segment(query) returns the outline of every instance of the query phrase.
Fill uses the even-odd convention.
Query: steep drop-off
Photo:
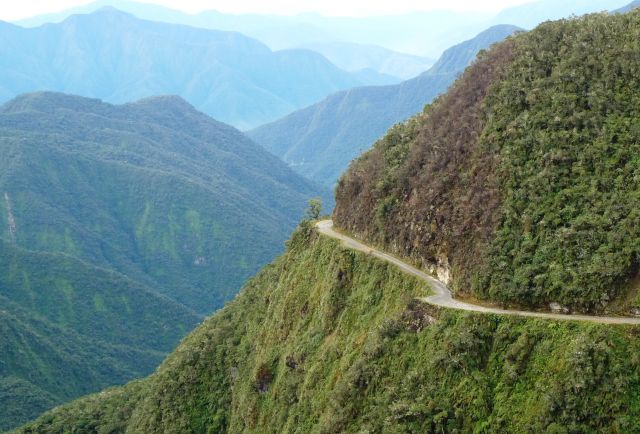
[[[347,249],[314,231],[310,222],[303,222],[288,243],[285,254],[259,272],[236,298],[187,337],[151,377],[58,407],[18,431],[24,433],[97,432],[244,432],[355,433],[460,432],[559,433],[640,432],[640,333],[638,327],[520,318],[439,309],[416,300],[430,290],[419,281],[370,256]],[[638,127],[640,12],[622,16],[597,15],[544,25],[529,34],[517,36],[483,54],[449,92],[413,120],[395,128],[352,167],[339,184],[335,219],[354,234],[373,241],[451,278],[455,288],[505,303],[537,305],[557,300],[576,309],[599,310],[634,304],[633,278],[637,272],[639,229]]]
[[[414,300],[429,289],[390,265],[343,248],[304,225],[294,235],[285,254],[252,279],[236,299],[195,330],[149,379],[94,395],[44,414],[39,420],[21,429],[20,433],[95,432],[199,432],[297,432],[301,433],[366,432],[587,432],[595,430],[630,432],[640,429],[636,388],[640,385],[637,328],[598,326],[537,320],[525,320],[438,310]]]
[[[345,229],[433,269],[447,279],[460,295],[469,295],[511,304],[538,306],[557,302],[577,311],[632,310],[640,302],[635,298],[640,247],[640,177],[639,147],[640,67],[640,12],[623,15],[591,15],[583,18],[543,24],[532,32],[516,36],[484,54],[447,93],[417,117],[393,130],[370,151],[354,163],[339,183],[334,221]]]

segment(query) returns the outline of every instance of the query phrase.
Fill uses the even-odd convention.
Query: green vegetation
[[[150,374],[155,367],[202,318],[234,295],[244,280],[281,251],[284,239],[302,214],[308,198],[317,196],[319,191],[236,130],[206,117],[178,98],[156,98],[118,107],[79,97],[44,93],[25,95],[0,108],[0,240],[0,311],[6,323],[0,335],[0,429],[15,427],[37,416],[47,409],[77,397]]]
[[[308,208],[307,208],[305,217],[310,220],[315,220],[319,219],[322,213],[322,200],[318,198],[314,198],[309,200],[308,204]]]
[[[48,409],[82,395],[149,374],[182,337],[202,319],[189,309],[140,285],[114,272],[99,268],[63,254],[32,252],[17,248],[0,240],[0,392],[0,431],[17,426],[30,420]]]
[[[148,374],[153,370],[166,354],[166,352],[139,345],[118,344],[115,339],[110,340],[107,331],[103,340],[96,337],[97,331],[83,332],[60,326],[56,322],[25,309],[0,294],[0,352],[3,356],[0,360],[0,430],[5,430],[27,422],[51,407],[115,384],[121,384]],[[165,327],[175,334],[182,332],[167,319]],[[130,331],[131,336],[146,332],[133,325]]]
[[[64,254],[33,252],[14,247],[0,240],[0,295],[23,309],[60,327],[72,330],[87,337],[165,353],[171,351],[187,330],[191,330],[202,318],[186,307],[143,286],[115,272],[96,267]]]
[[[150,378],[52,410],[18,432],[22,433],[95,432],[301,432],[547,432],[633,432],[640,429],[640,398],[636,392],[640,384],[638,328],[508,318],[439,310],[414,299],[428,291],[422,284],[387,264],[363,254],[343,249],[336,241],[322,238],[304,224],[293,236],[286,253],[249,282],[238,297],[191,334]]]
[[[282,244],[301,216],[309,198],[324,193],[311,183],[296,175],[275,157],[267,153],[236,130],[207,117],[177,97],[159,97],[121,106],[114,106],[85,98],[49,93],[23,95],[0,109],[0,148],[6,157],[0,163],[0,199],[6,192],[15,224],[15,239],[18,246],[35,251],[62,252],[98,266],[116,271],[201,313],[213,311],[234,295],[243,282],[282,250]],[[0,200],[0,238],[11,240],[7,201]]]
[[[191,333],[150,377],[58,407],[17,431],[21,433],[298,432],[302,433],[423,432],[531,433],[640,432],[640,327],[517,318],[442,310],[417,300],[430,290],[420,281],[371,256],[346,249],[333,239],[322,238],[305,219],[287,244],[287,252],[256,275],[233,301]],[[454,289],[508,303],[535,305],[557,301],[576,309],[600,310],[613,300],[628,308],[638,286],[640,197],[638,184],[640,131],[637,127],[640,81],[640,11],[623,16],[596,15],[543,25],[529,34],[516,36],[482,54],[450,91],[409,122],[395,127],[349,170],[338,185],[335,220],[346,229],[425,265],[452,272]],[[181,231],[224,233],[222,222],[207,228],[206,214],[193,205],[164,211],[169,229],[154,248],[166,254],[166,261],[182,259],[181,244],[172,235]],[[66,231],[40,233],[37,238],[53,239],[68,253],[87,251],[81,240]],[[134,233],[144,234],[156,207],[140,199]],[[15,240],[20,244],[24,207],[15,188],[9,191],[16,223]],[[76,297],[74,281],[55,281],[62,299]],[[92,308],[99,314],[110,307],[100,293],[88,295]],[[33,389],[9,378],[0,392]],[[163,126],[175,120],[175,107],[161,115]],[[22,279],[26,294],[34,281]],[[7,241],[13,227],[6,217]],[[44,393],[38,405],[47,406]]]
[[[412,121],[391,131],[372,151],[356,161],[338,185],[336,215],[337,225],[426,265],[450,267],[454,290],[508,304],[536,306],[557,302],[576,310],[603,311],[616,299],[616,310],[638,305],[632,283],[640,263],[640,187],[638,183],[640,134],[638,124],[640,101],[640,72],[636,54],[639,50],[640,12],[623,15],[593,15],[578,19],[546,23],[530,33],[519,35],[485,53],[443,97]]]

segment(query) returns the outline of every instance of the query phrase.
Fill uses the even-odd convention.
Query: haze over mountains
[[[369,17],[329,17],[311,13],[289,16],[250,14],[226,14],[211,10],[190,14],[156,5],[133,2],[128,0],[101,0],[57,13],[41,15],[17,22],[30,27],[49,22],[58,22],[74,13],[87,13],[108,5],[146,19],[177,23],[212,29],[236,31],[258,39],[274,49],[294,48],[305,44],[350,43],[380,46],[394,51],[432,58],[437,58],[450,46],[471,38],[492,25],[511,24],[530,29],[542,21],[587,13],[618,9],[626,4],[625,0],[572,0],[566,1],[536,0],[524,5],[506,9],[498,13],[436,11]]]
[[[296,49],[274,52],[260,42],[237,33],[209,30],[142,20],[111,8],[104,8],[89,15],[75,15],[58,24],[49,24],[27,29],[0,22],[0,36],[5,43],[0,46],[3,66],[0,70],[0,102],[22,93],[43,90],[58,91],[102,99],[114,103],[122,103],[157,94],[179,94],[199,109],[219,120],[243,128],[255,126],[280,117],[294,110],[318,101],[331,92],[367,83],[388,83],[396,80],[375,73],[353,74],[340,69],[313,51]]]
[[[248,132],[252,138],[289,164],[298,172],[331,188],[350,161],[363,152],[391,126],[422,110],[424,106],[449,87],[474,58],[479,51],[486,48],[519,30],[516,26],[494,26],[479,34],[475,38],[448,49],[430,70],[415,78],[393,86],[355,88],[334,94],[316,104],[293,113],[275,122],[257,128]]]
[[[424,57],[400,53],[377,46],[341,42],[308,43],[300,47],[318,52],[344,70],[355,72],[369,69],[377,72],[406,80],[417,76],[425,71],[433,64],[434,60]]]
[[[621,13],[626,13],[640,7],[640,0],[635,0],[629,4],[624,7],[617,10],[614,12]]]

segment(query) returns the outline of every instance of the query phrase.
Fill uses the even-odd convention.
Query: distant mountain
[[[304,48],[319,52],[337,66],[348,71],[356,72],[361,70],[372,69],[380,73],[400,78],[404,80],[413,78],[427,70],[435,62],[431,59],[397,52],[373,45],[367,45],[344,42],[327,42],[325,43],[312,43],[301,46]]]
[[[297,109],[318,101],[332,92],[358,85],[389,83],[389,77],[379,74],[352,74],[340,69],[316,52],[298,49],[274,52],[260,42],[236,33],[200,29],[177,25],[142,20],[112,8],[104,8],[89,15],[74,15],[59,23],[27,29],[7,24],[0,25],[0,37],[4,43],[0,47],[0,103],[24,92],[51,90],[98,98],[114,103],[121,103],[158,94],[179,94],[199,109],[220,120],[242,128],[248,128],[273,120]]]
[[[625,0],[533,0],[523,5],[506,9],[498,14],[472,12],[432,11],[383,16],[361,17],[329,17],[311,13],[288,16],[249,14],[226,14],[211,10],[195,14],[189,14],[157,5],[133,2],[128,0],[100,0],[58,13],[38,16],[23,20],[17,23],[30,27],[49,22],[60,22],[71,14],[92,12],[106,5],[111,5],[141,18],[220,30],[237,31],[262,41],[272,49],[285,49],[314,44],[332,44],[340,41],[366,45],[375,45],[399,52],[413,54],[421,57],[438,58],[446,48],[471,38],[490,26],[508,23],[529,29],[544,21],[586,13],[617,9],[625,5]]]
[[[21,428],[18,433],[358,433],[640,433],[640,334],[637,326],[612,324],[606,319],[528,317],[442,308],[424,301],[430,286],[399,267],[322,235],[307,220],[291,236],[285,254],[254,276],[235,299],[193,331],[150,377],[60,406]],[[638,272],[640,261],[640,62],[640,12],[623,15],[602,14],[542,25],[536,30],[513,37],[481,54],[449,90],[420,115],[391,129],[388,135],[353,164],[335,189],[338,203],[333,219],[341,230],[440,274],[459,297],[467,291],[514,309],[513,305],[537,306],[553,300],[570,307],[611,308],[620,313],[639,312]]]
[[[411,13],[396,15],[365,17],[329,17],[311,13],[288,16],[253,14],[226,14],[211,9],[194,15],[156,5],[141,3],[125,0],[98,0],[98,1],[57,13],[38,16],[17,22],[17,24],[32,27],[51,22],[60,22],[72,14],[93,12],[105,6],[112,6],[141,18],[219,30],[236,31],[259,40],[275,50],[294,48],[308,44],[330,44],[340,41],[366,45],[374,45],[400,52],[435,58],[446,48],[470,37],[487,27],[487,23],[493,17],[489,14],[436,11]]]
[[[614,11],[614,13],[626,13],[631,11],[637,8],[640,8],[640,0],[636,0],[621,8]]]
[[[527,29],[531,29],[544,21],[566,18],[574,15],[578,16],[588,13],[608,11],[618,8],[624,4],[626,0],[565,0],[561,1],[553,0],[538,0],[507,9],[503,11],[494,18],[493,22],[497,24],[507,22]]]
[[[391,126],[420,111],[439,94],[448,88],[475,57],[478,51],[518,31],[517,27],[504,25],[493,27],[479,34],[473,39],[448,49],[431,69],[418,77],[395,86],[367,87],[358,88],[332,95],[319,103],[293,113],[280,120],[255,129],[248,133],[252,138],[269,150],[279,156],[300,173],[327,186],[332,186],[351,161],[365,150]]]
[[[158,97],[116,107],[97,100],[54,93],[23,94],[0,108],[0,324],[0,430],[22,423],[49,407],[105,387],[148,375],[162,359],[203,317],[234,296],[246,278],[280,252],[287,235],[301,216],[307,200],[324,192],[296,174],[237,130],[208,117],[177,97]]]
[[[209,313],[233,296],[244,280],[280,251],[290,229],[296,225],[308,198],[324,193],[318,188],[294,173],[280,161],[233,128],[207,117],[178,97],[158,97],[120,106],[114,106],[95,100],[54,93],[37,93],[18,97],[0,108],[0,191],[5,197],[0,202],[0,236],[30,250],[66,253],[95,265],[115,270],[201,313]]]

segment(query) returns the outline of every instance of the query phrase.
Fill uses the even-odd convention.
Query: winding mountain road
[[[430,304],[441,307],[490,314],[495,314],[558,320],[583,321],[605,324],[621,324],[640,325],[640,318],[581,315],[575,314],[563,314],[503,309],[481,306],[459,301],[454,299],[451,292],[445,284],[430,275],[395,257],[334,230],[332,220],[324,220],[316,223],[317,230],[324,235],[342,241],[346,247],[369,254],[397,266],[403,271],[427,282],[432,287],[435,295],[421,299]]]

